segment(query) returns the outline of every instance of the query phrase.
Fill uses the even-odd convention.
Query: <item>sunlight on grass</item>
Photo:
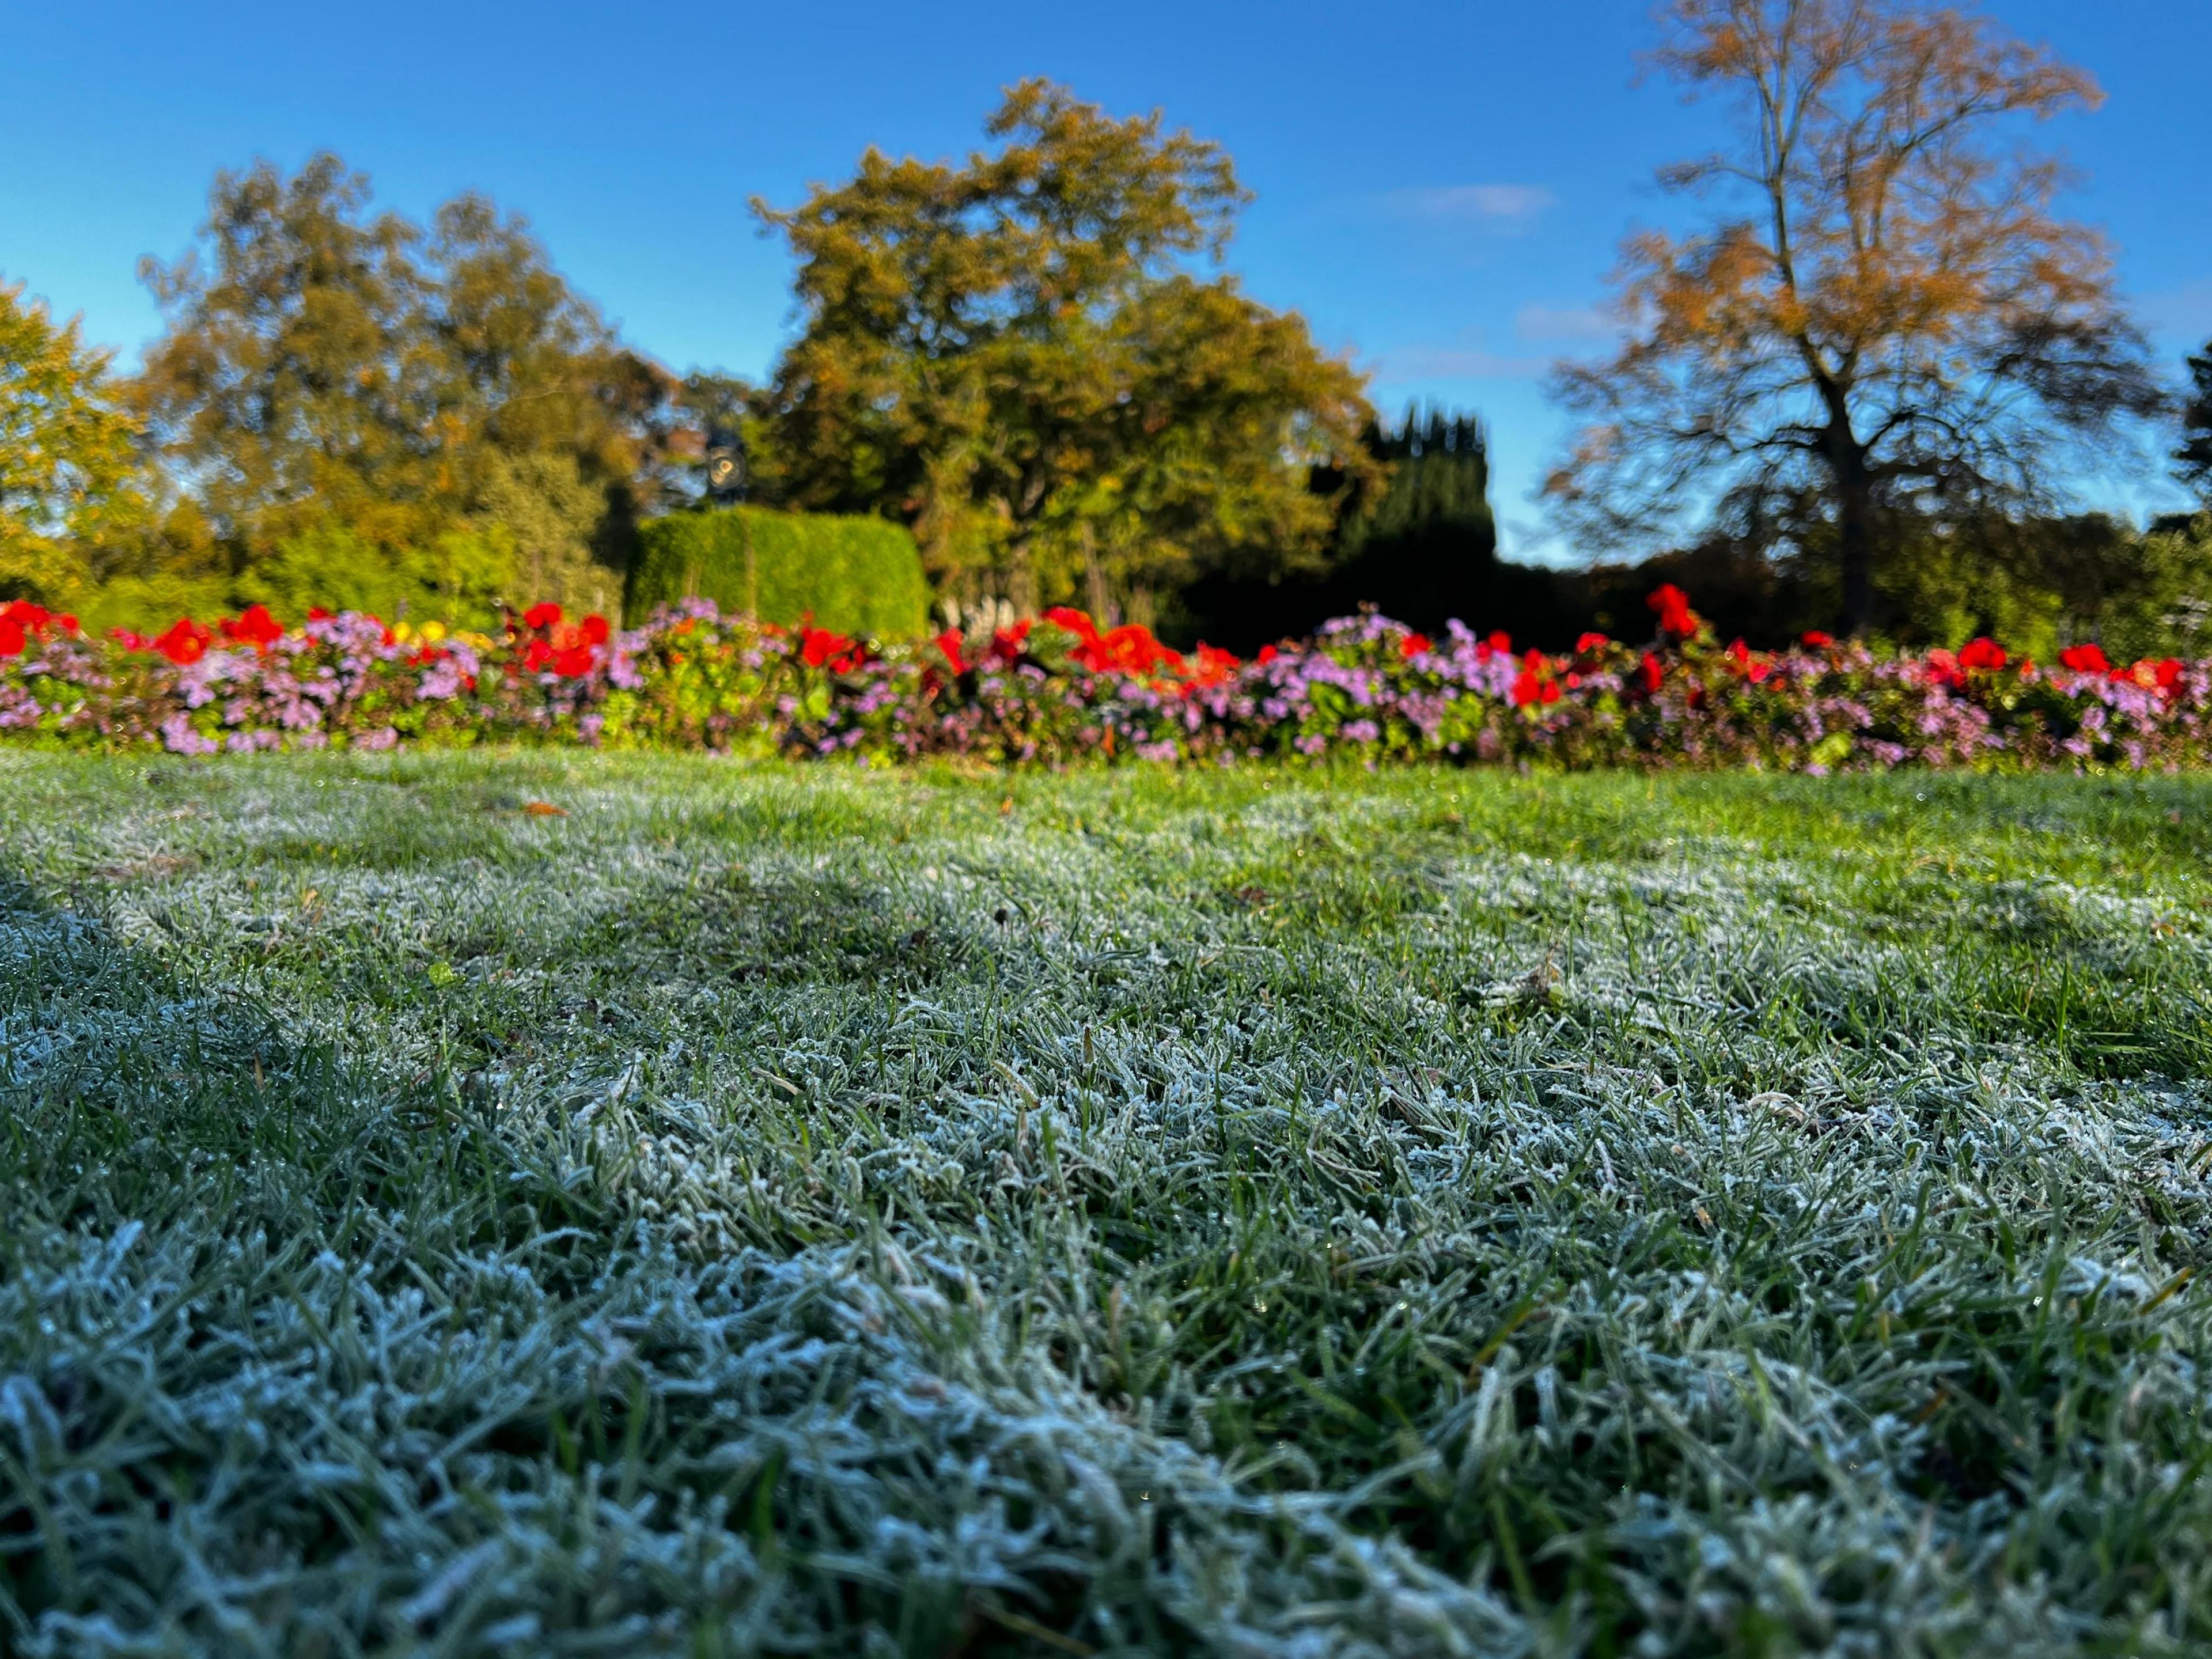
[[[2212,1143],[2212,786],[2200,781],[1140,772],[980,777],[572,755],[185,763],[0,758],[0,1644],[30,1652],[672,1652],[1879,1653],[2181,1653],[2212,1639],[2204,1265]]]

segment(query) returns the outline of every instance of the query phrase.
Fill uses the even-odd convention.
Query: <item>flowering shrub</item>
[[[997,763],[1063,763],[1087,757],[1222,761],[1266,758],[1768,767],[1810,772],[1899,766],[2168,768],[2212,763],[2212,661],[2112,664],[2094,643],[2070,647],[2045,669],[1986,639],[1919,656],[1884,655],[1815,633],[1781,653],[1717,642],[1678,587],[1652,594],[1656,636],[1638,645],[1585,633],[1571,653],[1543,653],[1454,624],[1437,640],[1372,614],[1331,622],[1308,642],[1263,649],[1249,661],[1206,646],[1186,656],[1134,625],[1105,629],[1066,608],[992,633],[883,647],[807,625],[792,630],[724,616],[702,600],[663,608],[635,629],[533,605],[495,637],[317,611],[289,629],[260,606],[209,625],[183,618],[159,635],[87,639],[73,619],[21,601],[0,607],[0,736],[46,746],[209,752],[526,741],[891,757],[953,755]]]

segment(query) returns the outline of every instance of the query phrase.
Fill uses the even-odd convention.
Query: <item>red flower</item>
[[[526,610],[523,618],[526,625],[533,629],[549,628],[560,623],[563,615],[562,608],[558,604],[551,602],[541,602]]]
[[[1957,656],[1948,649],[1939,647],[1929,651],[1927,657],[1928,678],[1935,683],[1954,688],[1965,685],[1965,677]]]
[[[1407,659],[1429,653],[1433,648],[1432,641],[1425,634],[1412,632],[1407,634],[1401,642],[1400,650],[1401,657]]]
[[[2003,669],[2008,659],[2007,652],[1993,640],[1986,637],[1978,637],[1961,648],[1957,655],[1960,666],[1967,671],[1996,672]]]
[[[319,605],[311,605],[307,617],[310,622],[334,620],[333,613],[325,608]]]
[[[1548,663],[1541,653],[1533,648],[1524,655],[1522,670],[1516,677],[1511,690],[1511,698],[1516,707],[1526,707],[1537,703],[1547,705],[1558,702],[1562,690],[1557,681],[1550,678]]]
[[[593,654],[590,645],[580,643],[553,650],[551,660],[553,672],[564,678],[577,678],[587,677],[593,667]]]
[[[1141,625],[1126,623],[1111,629],[1101,639],[1106,665],[1135,674],[1144,674],[1158,665],[1164,650]]]
[[[1191,687],[1207,687],[1224,683],[1232,677],[1240,665],[1240,659],[1226,650],[1201,642],[1196,647],[1197,668],[1190,681]]]
[[[128,629],[118,627],[109,630],[109,637],[128,652],[142,652],[149,648],[153,642],[151,639]]]
[[[524,665],[526,672],[537,672],[542,670],[555,655],[555,647],[544,639],[532,639],[525,652]]]
[[[2151,665],[2154,686],[2162,693],[2171,693],[2177,689],[2185,665],[2180,659],[2170,657]]]
[[[1668,582],[1655,590],[1647,599],[1647,607],[1657,613],[1661,634],[1686,638],[1698,632],[1699,620],[1690,606],[1686,593],[1676,585]]]
[[[0,618],[15,623],[28,634],[34,634],[43,629],[51,619],[51,614],[45,608],[27,600],[16,599],[0,608]]]
[[[1265,644],[1261,647],[1256,655],[1256,660],[1262,665],[1273,662],[1279,654],[1278,647],[1273,644]]]
[[[203,658],[212,636],[211,630],[185,617],[180,617],[173,626],[151,641],[151,646],[173,663],[182,666],[196,663]]]
[[[593,613],[583,618],[580,627],[585,641],[594,647],[606,643],[611,635],[610,624],[603,615]]]
[[[1610,643],[1609,637],[1601,632],[1588,631],[1579,635],[1576,647],[1577,654],[1593,654],[1602,652]]]
[[[801,657],[807,666],[817,668],[827,666],[834,672],[848,672],[855,664],[855,640],[809,626],[803,631]]]
[[[1510,654],[1512,648],[1512,642],[1510,635],[1502,629],[1491,633],[1485,642],[1490,650],[1501,653]]]
[[[969,671],[962,653],[963,636],[957,629],[948,629],[935,637],[934,642],[944,655],[956,675],[963,674]]]
[[[218,625],[225,641],[236,644],[249,644],[264,654],[269,646],[282,636],[284,629],[264,605],[257,604],[248,606],[237,618],[223,618]]]
[[[1831,635],[1823,630],[1808,630],[1802,635],[1801,643],[1808,650],[1820,651],[1828,649],[1834,645],[1834,640]]]
[[[1745,641],[1740,637],[1730,643],[1727,653],[1735,664],[1739,672],[1753,684],[1762,683],[1771,673],[1771,663],[1763,659],[1754,659]]]
[[[2083,673],[2106,673],[2110,672],[2111,665],[2099,644],[2091,642],[2066,647],[2060,653],[2061,665],[2073,672]]]
[[[1099,637],[1097,628],[1091,617],[1084,611],[1064,606],[1054,606],[1045,611],[1045,620],[1088,642],[1096,642]]]
[[[75,634],[80,631],[80,624],[78,617],[71,613],[61,613],[57,619],[58,624],[64,632]]]
[[[1024,651],[1032,624],[1030,619],[1024,618],[1006,628],[997,629],[993,635],[992,654],[1001,664],[1011,664],[1018,660]]]
[[[27,647],[27,633],[23,625],[11,616],[0,612],[0,658],[10,658],[20,654]]]
[[[1664,668],[1659,659],[1649,652],[1643,655],[1638,672],[1638,682],[1647,695],[1655,695],[1660,690],[1664,677]]]

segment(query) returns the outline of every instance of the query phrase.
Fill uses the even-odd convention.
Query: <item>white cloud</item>
[[[1515,331],[1519,338],[1534,341],[1589,341],[1612,338],[1618,331],[1617,322],[1599,307],[1556,307],[1534,303],[1523,306],[1516,314]]]
[[[1540,186],[1504,182],[1397,190],[1386,193],[1382,199],[1388,209],[1401,216],[1438,222],[1479,224],[1498,229],[1524,227],[1558,200],[1550,191]]]

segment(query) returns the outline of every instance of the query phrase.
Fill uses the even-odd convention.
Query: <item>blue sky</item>
[[[1718,113],[1637,78],[1633,57],[1650,40],[1646,0],[1366,6],[1121,0],[1120,3],[716,5],[618,9],[564,3],[123,4],[18,7],[0,54],[0,278],[21,280],[129,362],[158,325],[134,270],[141,254],[173,258],[188,245],[214,171],[265,155],[288,167],[325,146],[372,175],[380,201],[415,216],[472,186],[530,216],[561,265],[641,348],[672,365],[763,374],[790,324],[785,254],[755,232],[747,198],[793,202],[809,181],[841,177],[866,144],[938,157],[967,150],[1001,85],[1041,73],[1119,112],[1151,107],[1229,148],[1255,193],[1231,261],[1256,298],[1305,313],[1323,343],[1356,354],[1386,410],[1419,396],[1480,410],[1492,426],[1506,550],[1557,557],[1533,490],[1565,428],[1540,387],[1552,358],[1595,349],[1595,306],[1622,231],[1675,212],[1650,185],[1654,166],[1712,143]],[[2046,130],[2087,176],[2069,205],[2112,235],[2125,287],[2167,358],[2212,337],[2212,0],[1990,0],[1997,18],[2092,70],[2110,95],[2105,109]],[[2155,476],[2087,485],[2091,499],[2142,509],[2179,501]]]

